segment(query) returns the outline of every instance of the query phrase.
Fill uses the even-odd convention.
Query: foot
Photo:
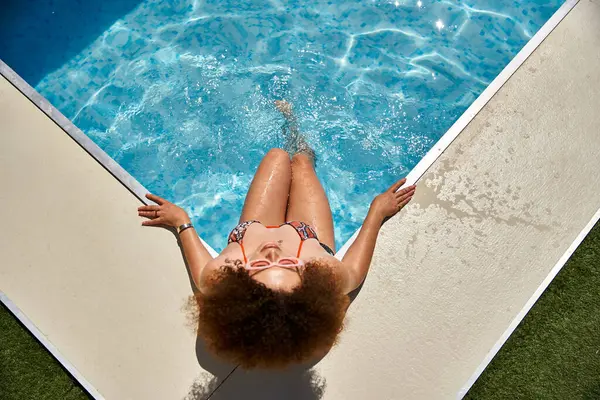
[[[283,115],[287,120],[289,120],[293,118],[292,105],[288,102],[284,100],[277,100],[274,102],[276,107]]]
[[[304,154],[312,161],[313,167],[316,163],[316,156],[314,150],[310,147],[305,138],[298,130],[297,122],[293,113],[291,104],[284,100],[277,100],[274,102],[276,107],[283,115],[286,120],[286,123],[283,128],[284,134],[286,137],[286,142],[284,147],[292,157],[296,154]]]

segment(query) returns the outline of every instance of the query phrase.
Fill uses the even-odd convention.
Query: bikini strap
[[[241,248],[244,259],[244,264],[247,264],[248,262],[247,258],[243,244],[243,241],[239,241],[241,242],[238,242]]]
[[[295,229],[301,240],[298,249],[296,258],[299,258],[303,245],[304,241],[310,239],[318,239],[316,232],[310,225],[300,221],[287,221],[284,225],[290,225]],[[252,223],[261,223],[256,220],[249,220],[238,224],[231,232],[228,238],[228,244],[235,242],[239,244],[241,248],[244,259],[244,263],[248,262],[243,243],[243,239],[247,229]],[[279,226],[267,226],[267,228],[276,228]]]
[[[305,240],[312,239],[317,239],[318,241],[317,235],[314,229],[309,225],[303,222],[299,221],[289,221],[284,224],[292,226],[295,229],[301,240],[298,249],[296,258],[299,258]]]
[[[245,235],[247,229],[250,225],[254,223],[260,222],[256,220],[249,220],[240,223],[232,230],[228,238],[228,244],[235,242],[239,244],[241,248],[244,259],[244,263],[248,262],[247,258],[243,244],[243,239]]]
[[[296,258],[299,258],[300,256],[300,255],[304,241],[305,240],[301,240],[300,244],[299,245],[297,254]]]

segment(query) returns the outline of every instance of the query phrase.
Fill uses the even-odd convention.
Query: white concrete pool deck
[[[137,198],[7,80],[0,77],[0,252],[0,290],[4,301],[98,399],[202,399],[213,393],[210,399],[441,399],[461,397],[561,267],[600,212],[600,0],[581,0],[418,180],[418,191],[410,207],[384,225],[369,276],[349,311],[347,326],[339,344],[307,374],[291,371],[284,374],[246,373],[207,357],[187,327],[180,309],[191,287],[175,238],[169,231],[141,227],[135,209],[141,204]],[[140,185],[130,181],[131,190],[138,193]]]

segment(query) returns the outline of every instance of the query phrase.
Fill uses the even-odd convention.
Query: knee
[[[313,161],[311,157],[306,154],[302,153],[296,153],[292,158],[292,167],[296,169],[299,168],[308,168],[313,169]]]
[[[280,148],[272,148],[264,157],[268,159],[278,163],[285,162],[289,164],[290,160],[289,153],[284,150]]]

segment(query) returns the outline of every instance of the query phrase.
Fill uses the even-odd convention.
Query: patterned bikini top
[[[316,232],[310,225],[300,221],[288,221],[281,225],[269,226],[264,226],[268,229],[278,228],[285,225],[292,226],[298,234],[301,240],[296,257],[299,257],[304,241],[308,239],[318,239]],[[231,232],[228,238],[228,244],[236,242],[240,244],[244,258],[244,262],[247,263],[247,259],[243,243],[243,239],[248,228],[248,227],[254,223],[260,223],[260,221],[254,220],[250,220],[238,224]],[[333,250],[323,243],[319,242],[320,244],[329,254],[334,255]]]

